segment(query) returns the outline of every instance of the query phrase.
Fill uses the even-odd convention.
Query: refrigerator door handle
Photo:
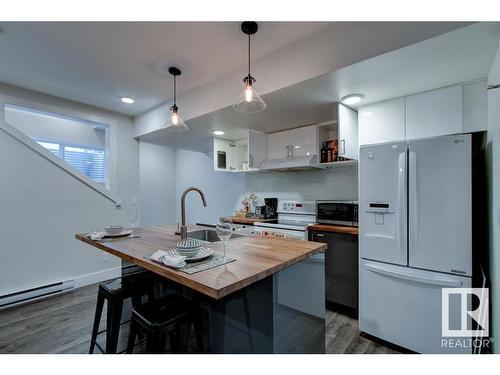
[[[406,190],[406,151],[399,154],[398,163],[398,206],[399,215],[398,220],[398,231],[400,248],[401,252],[405,252],[406,234],[405,222],[406,212],[406,204],[405,200]]]
[[[411,225],[412,231],[410,234],[410,238],[413,246],[411,250],[415,251],[418,245],[419,227],[418,204],[418,192],[417,169],[417,156],[415,151],[410,151],[409,156],[409,198],[410,200],[409,205],[411,214],[413,218]]]
[[[409,274],[404,271],[398,271],[387,267],[383,265],[365,264],[365,267],[369,270],[376,273],[395,278],[414,282],[424,284],[445,287],[461,287],[464,281],[448,278],[444,276],[433,278],[428,278],[420,276]],[[406,267],[405,270],[409,270]]]

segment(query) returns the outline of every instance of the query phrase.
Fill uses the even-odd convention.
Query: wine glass
[[[233,227],[230,219],[228,218],[220,218],[219,223],[217,223],[216,227],[217,233],[219,237],[223,242],[223,250],[224,260],[226,257],[226,245],[231,236],[233,231]]]
[[[130,229],[132,229],[134,228],[138,218],[138,212],[137,207],[133,206],[127,209],[127,218],[128,222],[130,225]]]

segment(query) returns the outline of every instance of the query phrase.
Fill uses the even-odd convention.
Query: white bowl
[[[187,250],[188,249],[182,249],[176,248],[176,250],[179,254],[180,255],[185,256],[189,258],[196,256],[199,252],[200,248],[195,249],[191,249]]]
[[[122,225],[109,225],[111,226],[106,226],[104,229],[106,234],[110,234],[113,235],[122,233],[125,229],[126,228]]]

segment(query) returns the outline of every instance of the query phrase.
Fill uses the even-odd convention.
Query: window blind
[[[78,147],[55,143],[47,142],[36,142],[55,155],[63,160],[86,176],[99,183],[105,183],[105,155],[104,150],[94,149],[96,148]]]

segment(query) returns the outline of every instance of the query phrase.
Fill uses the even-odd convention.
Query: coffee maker
[[[264,201],[265,205],[257,206],[255,208],[255,213],[259,218],[266,219],[276,219],[277,217],[277,211],[278,199],[276,198],[265,198]]]

